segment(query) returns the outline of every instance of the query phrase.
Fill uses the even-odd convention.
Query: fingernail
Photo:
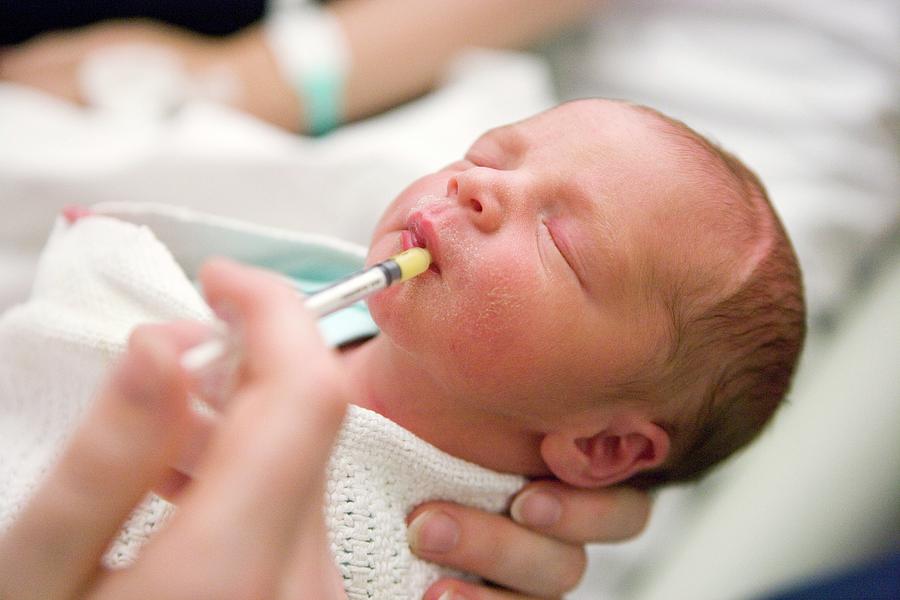
[[[466,600],[466,597],[451,588],[445,589],[443,591],[439,591],[443,584],[438,584],[435,586],[428,589],[422,600]]]
[[[530,490],[520,495],[513,501],[510,512],[514,520],[523,524],[538,527],[548,527],[557,523],[562,516],[562,507],[560,501],[550,493],[538,490]]]
[[[445,553],[455,548],[458,543],[460,535],[460,529],[458,523],[445,512],[436,510],[427,510],[416,517],[410,524],[407,531],[408,542],[414,553]]]
[[[209,305],[218,318],[228,326],[235,327],[240,324],[240,314],[231,302],[227,300],[219,300]],[[216,326],[221,327],[222,325],[213,324]]]

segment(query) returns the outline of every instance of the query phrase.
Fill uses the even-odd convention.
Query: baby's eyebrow
[[[516,123],[505,125],[491,129],[481,135],[472,145],[473,147],[485,142],[491,144],[498,146],[501,150],[508,151],[514,151],[522,147],[524,143],[523,136]]]
[[[498,144],[504,150],[512,152],[517,152],[527,145],[527,140],[519,124],[515,123],[507,125],[492,130],[487,134],[494,138],[494,142]]]
[[[467,153],[467,157],[477,157],[483,161],[494,163],[496,168],[503,168],[503,164],[517,161],[527,143],[521,131],[517,128],[516,123],[492,129],[482,135],[472,144]]]

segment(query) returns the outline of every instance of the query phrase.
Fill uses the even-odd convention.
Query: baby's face
[[[659,135],[636,110],[621,104],[594,100],[566,104],[527,120],[488,132],[472,145],[465,158],[412,184],[392,203],[377,226],[368,260],[374,263],[413,245],[427,247],[434,259],[434,268],[417,278],[373,297],[369,303],[373,316],[386,335],[420,361],[421,367],[464,401],[508,416],[523,418],[541,427],[572,416],[574,408],[590,406],[599,388],[627,380],[653,359],[665,340],[666,319],[650,288],[651,266],[666,227],[650,225],[665,220],[655,199],[673,185],[658,151]]]

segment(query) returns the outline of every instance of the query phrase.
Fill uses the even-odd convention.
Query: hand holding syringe
[[[431,258],[427,250],[418,247],[411,248],[384,261],[337,282],[313,294],[305,299],[304,306],[319,318],[352,304],[395,283],[405,281],[422,273],[430,266]],[[181,358],[181,364],[187,370],[194,373],[202,371],[228,354],[232,347],[228,342],[228,333],[224,327],[217,329],[213,338],[187,351]]]

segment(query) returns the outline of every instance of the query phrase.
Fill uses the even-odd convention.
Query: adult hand
[[[517,495],[511,506],[511,518],[445,502],[431,502],[418,507],[409,516],[409,536],[413,552],[424,559],[477,575],[505,589],[451,579],[442,579],[431,586],[424,595],[425,600],[505,600],[558,597],[578,585],[586,566],[585,544],[591,542],[616,542],[634,537],[644,529],[652,505],[646,493],[627,487],[618,487],[595,490],[578,489],[556,481],[537,481],[529,484]]]
[[[83,69],[87,61],[102,51],[131,46],[155,49],[171,59],[174,67],[192,83],[193,93],[227,104],[288,129],[297,129],[301,123],[299,101],[292,87],[282,78],[260,27],[251,27],[238,34],[223,38],[206,37],[183,29],[147,20],[105,22],[75,30],[46,33],[23,44],[0,51],[0,79],[32,87],[75,103],[90,104],[91,100],[83,85]],[[149,68],[146,64],[138,63],[133,69]]]
[[[124,21],[103,23],[79,29],[47,33],[20,45],[4,49],[0,55],[0,79],[11,81],[34,87],[74,102],[85,102],[79,82],[79,69],[83,61],[93,53],[103,48],[126,44],[135,44],[167,49],[190,69],[198,69],[209,63],[215,53],[216,41],[172,27],[148,21]]]
[[[272,276],[222,260],[205,265],[201,277],[209,302],[231,317],[241,336],[244,355],[233,393],[198,467],[200,475],[183,490],[181,505],[170,522],[151,540],[132,567],[114,572],[101,568],[101,558],[124,520],[182,450],[190,420],[189,379],[179,364],[180,352],[200,340],[203,331],[184,323],[140,327],[132,336],[126,352],[53,471],[0,542],[0,597],[5,599],[122,598],[344,598],[328,549],[322,510],[325,463],[348,401],[336,356],[322,344],[312,318],[299,309],[294,293]]]

